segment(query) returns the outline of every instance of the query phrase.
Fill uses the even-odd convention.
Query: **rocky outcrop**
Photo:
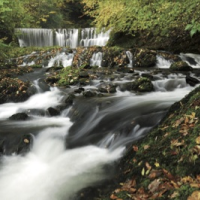
[[[191,71],[192,69],[193,68],[189,66],[186,62],[182,61],[177,61],[179,62],[175,62],[171,64],[170,69],[170,70],[175,71]]]
[[[133,60],[134,60],[133,62],[133,66],[136,67],[151,67],[155,66],[156,62],[156,51],[151,51],[147,49],[136,49],[134,53]]]

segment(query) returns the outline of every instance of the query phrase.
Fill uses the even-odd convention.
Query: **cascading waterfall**
[[[97,33],[96,28],[74,29],[52,29],[32,28],[17,28],[16,30],[20,47],[29,46],[56,46],[56,45],[64,47],[64,46],[68,46],[71,48],[75,48],[78,46],[82,46],[86,47],[96,45],[101,46],[105,46],[109,38],[110,32],[110,30],[106,31],[107,32],[102,31],[99,33]],[[81,33],[81,38],[77,37],[79,36],[79,30]]]
[[[193,88],[188,86],[183,78],[175,76],[171,78],[155,81],[153,82],[155,91],[147,94],[138,95],[128,92],[118,92],[114,95],[101,97],[100,102],[96,104],[94,99],[78,99],[72,107],[67,108],[57,117],[51,117],[46,114],[41,115],[35,114],[35,110],[39,112],[44,111],[49,107],[62,106],[66,92],[57,88],[52,88],[48,91],[35,94],[26,101],[21,103],[6,103],[0,105],[0,119],[1,133],[8,132],[14,136],[28,132],[33,135],[33,144],[30,152],[22,156],[13,154],[4,156],[1,162],[0,177],[0,198],[6,200],[12,200],[17,198],[21,200],[70,200],[76,192],[88,186],[92,186],[97,182],[109,177],[105,170],[104,166],[120,158],[123,154],[125,145],[144,136],[155,124],[157,124],[164,114],[166,109],[175,101],[179,100]],[[72,123],[69,116],[70,111],[76,110],[76,106],[80,106],[80,116],[86,112],[87,104],[91,113],[86,117],[81,117],[79,121]],[[28,113],[30,118],[25,121],[14,121],[8,120],[8,117],[19,112],[24,112]],[[123,127],[130,123],[130,119],[134,124],[127,135],[123,135]],[[80,143],[82,147],[77,146],[69,150],[70,143]],[[97,137],[91,146],[91,137]],[[38,83],[36,80],[35,84],[40,92]]]
[[[80,46],[88,47],[91,46],[105,46],[108,40],[109,40],[110,30],[106,31],[107,32],[103,32],[97,33],[97,32],[95,28],[86,28],[81,30],[81,35]]]
[[[102,62],[103,54],[102,52],[96,52],[98,53],[93,53],[92,58],[90,60],[90,66],[97,66],[101,67]]]
[[[170,60],[167,60],[161,56],[156,55],[158,56],[156,56],[157,62],[156,66],[159,68],[169,68],[172,63]]]
[[[181,53],[180,56],[181,59],[189,64],[191,67],[196,68],[200,68],[200,55],[196,54],[186,53],[187,54]]]
[[[63,53],[60,53],[54,57],[52,57],[49,61],[47,66],[45,67],[49,68],[53,66],[61,66],[65,67],[73,65],[72,64],[73,59],[74,55],[75,54],[71,53],[66,54],[65,52],[61,52]]]
[[[53,38],[53,31],[50,29],[31,28],[18,28],[15,30],[17,33],[18,39],[20,47],[31,46],[52,46],[54,45]]]
[[[56,32],[56,45],[64,47],[65,46],[69,46],[71,48],[76,48],[78,45],[78,29],[58,29]]]
[[[126,51],[126,54],[129,60],[128,68],[129,66],[130,68],[133,67],[133,55],[130,51]]]

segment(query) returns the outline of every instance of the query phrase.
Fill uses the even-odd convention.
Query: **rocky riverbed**
[[[2,155],[20,154],[26,155],[32,148],[34,137],[39,132],[49,126],[48,122],[38,126],[31,124],[39,117],[50,120],[51,127],[59,126],[63,123],[56,121],[59,116],[68,116],[72,124],[65,139],[65,148],[73,149],[78,147],[90,145],[102,145],[107,148],[115,149],[120,146],[127,146],[126,156],[115,164],[116,174],[112,174],[112,179],[101,186],[81,191],[75,198],[80,199],[121,199],[125,200],[132,199],[195,199],[195,195],[198,195],[199,181],[198,161],[199,157],[199,135],[198,131],[199,107],[199,76],[198,61],[195,56],[172,54],[167,52],[144,49],[128,49],[101,47],[92,47],[88,48],[66,49],[59,48],[42,52],[38,51],[28,55],[15,58],[2,67],[0,86],[1,94],[0,98],[1,108],[1,140],[0,147]],[[195,87],[197,87],[194,91],[179,102],[175,103],[167,113],[171,104],[182,98]],[[46,102],[40,106],[42,99],[49,95]],[[59,91],[51,92],[54,87],[59,87]],[[17,105],[9,102],[23,102]],[[43,97],[36,98],[38,94],[42,95],[44,93]],[[148,133],[153,126],[157,126],[149,133]],[[29,124],[24,127],[23,122]],[[54,102],[54,97],[59,99]],[[13,134],[17,130],[19,134]],[[70,66],[65,65],[71,62]],[[13,110],[15,105],[17,109]],[[9,111],[6,109],[10,106]],[[100,63],[98,55],[101,59]]]

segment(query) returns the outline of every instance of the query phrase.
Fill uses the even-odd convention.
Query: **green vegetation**
[[[200,87],[198,87],[180,101],[173,104],[165,118],[159,126],[154,128],[145,138],[140,141],[135,143],[120,164],[121,172],[118,188],[114,189],[112,193],[107,195],[112,199],[116,199],[120,198],[124,200],[128,197],[127,199],[175,199],[173,200],[186,199],[191,200],[199,198],[200,192],[199,190],[200,186],[200,171],[199,167],[200,161],[200,135],[199,131],[200,125],[199,126],[200,112],[200,103],[199,99],[200,93]],[[123,176],[124,181],[120,180]]]
[[[184,29],[186,25],[191,23],[191,18],[193,23],[200,24],[199,17],[200,4],[198,0],[190,1],[186,1],[182,0],[178,1],[166,0],[144,0],[140,1],[136,0],[123,0],[113,1],[105,0],[101,1],[87,0],[82,0],[85,4],[85,9],[87,14],[95,18],[94,23],[98,28],[104,28],[102,27],[113,28],[113,32],[125,32],[133,35],[143,31],[149,31],[153,33],[153,34],[168,35],[169,31],[178,27],[182,27]],[[194,26],[192,28],[196,30]],[[189,30],[192,27],[188,27]]]

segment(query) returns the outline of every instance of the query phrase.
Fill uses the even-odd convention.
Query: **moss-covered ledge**
[[[122,160],[119,166],[121,170],[118,176],[118,183],[113,191],[100,199],[110,199],[126,200],[137,199],[167,199],[182,200],[187,199],[189,200],[198,199],[197,196],[200,195],[200,142],[200,122],[199,124],[200,116],[200,87],[198,87],[180,101],[172,105],[168,113],[161,123],[150,132],[146,137],[132,145],[128,153]]]

